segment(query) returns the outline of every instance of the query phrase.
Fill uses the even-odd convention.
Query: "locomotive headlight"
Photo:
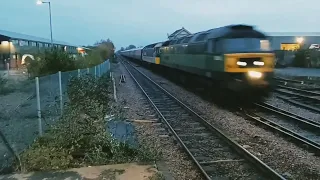
[[[237,61],[237,65],[242,66],[246,66],[248,64],[246,63],[247,62]]]
[[[250,78],[258,79],[262,77],[262,73],[261,72],[253,71],[248,71],[248,74]]]
[[[259,66],[263,66],[264,64],[264,62],[260,61],[254,61],[253,64]]]

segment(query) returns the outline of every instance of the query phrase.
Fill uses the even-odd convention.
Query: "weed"
[[[143,145],[135,148],[131,147],[126,143],[116,141],[106,129],[106,123],[104,117],[106,113],[110,111],[109,106],[109,93],[108,88],[110,81],[107,75],[97,79],[89,75],[71,79],[69,83],[67,92],[70,101],[64,109],[64,113],[57,123],[51,126],[42,137],[37,138],[33,145],[21,154],[21,161],[26,171],[38,171],[63,169],[91,165],[103,165],[113,163],[121,163],[143,161],[152,161],[158,156],[155,152]]]

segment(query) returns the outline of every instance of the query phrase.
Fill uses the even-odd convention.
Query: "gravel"
[[[277,116],[273,114],[264,113],[258,112],[256,114],[266,118],[272,122],[279,124],[284,127],[304,137],[306,137],[318,143],[320,142],[320,136],[315,132],[305,127],[304,128],[302,127],[297,123],[295,123],[294,119],[293,121],[288,119],[281,116]]]
[[[211,123],[219,128],[256,156],[278,172],[287,178],[298,179],[320,179],[320,158],[295,145],[276,135],[269,131],[265,130],[260,127],[255,125],[250,121],[243,118],[230,111],[217,107],[214,103],[206,101],[192,93],[159,76],[152,73],[148,70],[139,67],[139,69],[149,76],[163,87],[170,92],[187,105],[197,111],[197,112]]]
[[[160,137],[158,135],[169,134],[160,130],[166,127],[162,124],[156,123],[140,123],[134,122],[136,133],[139,142],[144,142],[149,147],[153,150],[161,153],[162,157],[174,179],[198,180],[202,179],[196,168],[185,152],[182,151],[174,140],[171,136],[167,137]],[[134,82],[124,67],[120,63],[116,65],[112,64],[117,88],[118,108],[120,104],[124,110],[124,115],[127,119],[134,120],[146,120],[155,119],[157,116],[151,116],[155,114],[151,106],[146,100],[141,91]],[[119,85],[119,78],[121,74],[125,75],[126,79],[126,83]]]
[[[320,122],[320,114],[315,113],[311,111],[301,108],[298,107],[285,102],[285,101],[281,100],[283,99],[278,98],[274,95],[272,95],[266,102],[277,107],[285,110],[299,115],[314,121]]]
[[[26,80],[23,76],[21,80],[17,75],[15,81],[10,79],[9,83],[14,89],[11,93],[0,96],[0,129],[12,148],[18,153],[19,153],[26,149],[34,140],[38,136],[39,132],[37,112],[37,103],[35,95],[35,80]],[[55,104],[55,98],[57,95],[55,91],[53,91],[52,81],[46,77],[40,78],[39,82],[40,88],[40,92],[42,120],[42,126],[43,130],[46,130],[48,124],[53,124],[58,117],[60,111],[57,111]],[[11,162],[12,155],[1,139],[0,148],[0,169],[8,166]],[[59,87],[57,83],[57,87]]]

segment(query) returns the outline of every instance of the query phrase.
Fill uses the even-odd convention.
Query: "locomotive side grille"
[[[248,58],[239,58],[238,60],[239,64],[244,64],[242,65],[238,65],[239,68],[257,68],[262,67],[265,65],[260,65],[258,64],[263,63],[262,58],[260,57],[252,57]]]

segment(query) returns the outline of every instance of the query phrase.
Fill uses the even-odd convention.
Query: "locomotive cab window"
[[[216,42],[215,51],[218,52],[225,52],[229,53],[236,52],[249,52],[247,51],[254,52],[267,51],[271,51],[270,47],[269,42],[270,41],[256,38],[233,38],[231,39],[223,39],[219,40]]]

